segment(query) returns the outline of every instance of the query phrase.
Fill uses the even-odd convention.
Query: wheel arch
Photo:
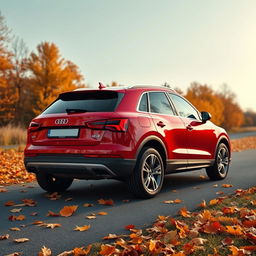
[[[151,147],[155,149],[159,152],[163,159],[164,169],[166,169],[167,157],[167,152],[166,147],[164,143],[161,139],[156,136],[149,136],[140,143],[140,145],[137,150],[136,155],[136,157],[137,159],[142,149],[146,147]]]
[[[229,140],[226,136],[222,135],[224,136],[222,136],[218,139],[218,143],[216,144],[215,153],[215,158],[216,156],[217,150],[219,145],[221,144],[219,143],[224,143],[227,147],[229,151],[229,157],[231,160],[231,146]]]

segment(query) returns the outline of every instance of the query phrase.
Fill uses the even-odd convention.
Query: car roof
[[[137,90],[146,91],[150,90],[157,91],[157,90],[164,91],[177,92],[172,88],[171,88],[164,86],[145,85],[134,85],[132,86],[116,86],[106,87],[101,89],[97,88],[80,88],[73,90],[76,91],[89,91],[102,90],[100,91],[109,90],[117,91],[132,90]]]

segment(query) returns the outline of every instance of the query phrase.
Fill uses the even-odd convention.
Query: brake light
[[[39,129],[41,125],[40,123],[35,122],[31,122],[28,129],[29,132],[35,131]]]
[[[129,122],[129,120],[127,119],[112,119],[108,120],[102,120],[86,122],[85,124],[86,126],[87,127],[91,129],[103,130],[107,130],[114,131],[123,132],[127,131],[128,126]]]

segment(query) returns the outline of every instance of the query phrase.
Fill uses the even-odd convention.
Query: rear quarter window
[[[61,94],[57,100],[51,104],[48,108],[43,111],[43,114],[66,113],[70,111],[77,112],[112,112],[116,109],[120,102],[123,97],[124,93],[117,92],[113,91],[86,91],[84,92],[72,92]]]

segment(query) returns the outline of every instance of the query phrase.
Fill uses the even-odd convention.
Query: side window
[[[188,118],[192,118],[200,120],[198,113],[195,108],[192,107],[189,103],[179,96],[174,94],[169,93],[169,95],[173,102],[175,107],[176,107],[177,111],[180,116]]]
[[[139,111],[148,112],[148,104],[147,95],[145,92],[141,98],[139,105],[139,109],[138,109]]]
[[[156,113],[165,114],[174,115],[174,112],[165,94],[166,93],[160,92],[149,92],[150,110],[151,112]]]

